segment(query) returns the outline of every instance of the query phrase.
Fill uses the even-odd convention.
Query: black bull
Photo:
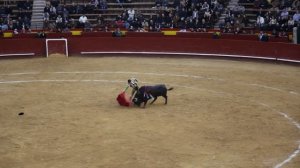
[[[136,105],[140,106],[143,102],[145,107],[149,99],[154,98],[152,102],[149,104],[153,104],[156,101],[157,97],[161,96],[165,98],[165,104],[167,104],[168,97],[167,95],[167,91],[174,89],[172,87],[168,89],[164,84],[159,84],[161,85],[147,86],[143,86],[138,89],[136,94],[135,95],[133,99],[133,103]]]

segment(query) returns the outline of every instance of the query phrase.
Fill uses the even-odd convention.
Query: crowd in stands
[[[69,29],[80,28],[91,29],[92,27],[90,20],[87,18],[86,14],[90,14],[95,13],[95,11],[100,9],[103,10],[107,9],[107,1],[105,0],[91,0],[90,3],[81,4],[77,3],[72,3],[72,5],[67,6],[59,1],[55,0],[51,0],[46,6],[44,9],[44,29],[49,30],[55,30],[60,32],[63,31],[68,31]],[[99,19],[97,19],[98,24],[102,25],[103,23],[104,25],[104,18],[100,15],[99,14]],[[75,15],[73,14],[82,15],[78,18],[74,17],[70,17],[70,15]]]
[[[203,0],[175,0],[171,6],[166,0],[157,0],[155,8],[161,8],[162,10],[153,15],[148,19],[143,18],[139,11],[135,11],[134,9],[124,10],[124,12],[116,18],[116,22],[115,22],[118,27],[124,27],[130,31],[146,31],[144,30],[153,31],[159,31],[163,28],[176,28],[183,32],[187,31],[196,32],[204,32],[208,29],[213,27],[219,16],[224,9],[225,2],[223,1],[218,2],[218,0],[207,1]]]
[[[79,3],[76,1],[69,0],[67,4],[65,0],[48,0],[45,8],[43,17],[44,25],[43,29],[48,31],[67,32],[72,29],[81,28],[87,31],[110,31],[118,29],[141,32],[148,31],[160,31],[163,29],[175,29],[184,32],[188,31],[193,32],[205,32],[209,29],[213,29],[218,21],[221,14],[225,14],[224,21],[218,25],[221,31],[227,33],[250,33],[246,30],[256,31],[269,31],[276,35],[285,35],[286,32],[291,32],[293,27],[300,25],[300,0],[240,0],[238,5],[227,9],[228,0],[156,0],[151,9],[153,9],[151,15],[145,15],[137,8],[128,7],[123,3],[134,3],[134,0],[109,0],[117,4],[121,12],[112,20],[108,20],[105,14],[109,7],[107,0],[89,0],[84,3]],[[16,30],[16,32],[24,31],[30,29],[30,20],[33,1],[26,0],[24,1],[13,1],[6,4],[0,5],[0,31],[11,30]],[[253,4],[250,10],[242,5],[244,3]],[[249,11],[253,13],[255,18],[251,20],[249,16]],[[12,3],[16,9],[11,9]],[[91,14],[96,17],[90,18]]]
[[[254,4],[259,7],[260,7],[260,9],[257,14],[256,27],[262,30],[272,31],[274,35],[276,35],[281,32],[282,33],[288,32],[292,31],[293,27],[300,25],[300,4],[299,0],[290,1],[286,0],[285,0],[280,3],[279,1],[273,1],[273,3],[260,5],[260,3]]]
[[[250,26],[249,18],[246,16],[245,11],[245,7],[243,6],[235,6],[235,7],[227,9],[226,8],[224,22],[219,25],[220,28],[222,32],[227,33],[233,33],[237,34],[242,33],[246,33],[245,30],[246,27]]]
[[[0,31],[13,30],[17,33],[20,31],[24,32],[30,29],[31,23],[30,18],[31,20],[32,1],[27,0],[25,1],[15,1],[9,2],[11,1],[5,2],[5,4],[4,5],[0,5]],[[16,8],[12,8],[13,5]]]
[[[52,1],[44,8],[44,15],[45,29],[55,29],[59,31],[67,31],[72,28],[84,28],[88,30],[95,28],[99,30],[106,30],[112,27],[116,28],[117,27],[131,31],[159,31],[163,28],[177,28],[181,31],[205,31],[209,28],[212,28],[220,15],[223,11],[227,1],[221,0],[175,0],[171,3],[167,0],[156,0],[152,9],[156,9],[152,16],[146,17],[139,10],[132,8],[125,9],[117,16],[113,22],[108,23],[100,13],[93,24],[91,22],[86,14],[90,14],[97,13],[97,11],[105,11],[108,7],[106,0],[91,0],[90,3],[82,4],[76,4],[74,3],[70,6],[66,6],[58,1]],[[81,14],[80,18],[68,17],[73,14]],[[122,8],[123,0],[117,0],[115,1],[121,5],[118,7]],[[55,24],[51,26],[51,20],[55,20]],[[128,0],[124,3],[131,3]]]
[[[300,0],[274,0],[270,1],[266,0],[240,0],[239,2],[242,4],[254,4],[251,8],[247,9],[243,6],[237,6],[227,12],[224,25],[221,25],[224,31],[224,32],[237,33],[245,32],[245,28],[251,28],[251,30],[254,30],[266,32],[270,32],[275,36],[286,36],[287,32],[291,32],[294,27],[300,26]],[[253,21],[251,23],[249,16],[248,18],[246,12],[250,13],[250,15],[254,15]]]

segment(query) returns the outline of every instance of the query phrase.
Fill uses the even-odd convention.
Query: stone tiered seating
[[[104,18],[105,24],[110,26],[111,28],[114,24],[114,22],[118,16],[119,16],[124,12],[129,9],[134,9],[136,13],[140,13],[145,19],[149,19],[152,15],[156,15],[157,13],[161,13],[166,9],[160,8],[156,8],[155,5],[155,1],[151,0],[134,0],[133,2],[127,3],[118,3],[117,4],[115,0],[109,0],[107,3],[107,8],[105,9],[98,8],[94,8],[90,5],[90,1],[76,0],[72,0],[74,1],[66,0],[68,1],[63,1],[59,4],[64,6],[68,9],[72,8],[73,4],[75,6],[79,5],[82,7],[86,5],[88,5],[90,9],[87,11],[83,10],[82,12],[76,13],[75,14],[71,12],[68,16],[77,23],[78,23],[79,18],[84,14],[86,15],[89,21],[92,25],[96,25],[97,23],[97,18],[100,14]],[[55,20],[50,18],[50,23],[54,24]],[[170,10],[174,10],[171,7],[167,9]],[[169,5],[172,6],[172,4],[170,1]]]
[[[152,0],[136,0],[133,2],[129,3],[125,3],[119,4],[121,3],[114,3],[116,2],[112,0],[107,2],[107,9],[94,9],[92,13],[85,14],[87,15],[89,19],[94,19],[100,14],[105,17],[105,20],[110,21],[112,21],[116,19],[116,17],[120,15],[123,11],[127,9],[132,8],[137,11],[142,12],[140,13],[146,17],[144,18],[148,18],[152,15],[154,15],[158,12],[164,10],[155,8],[155,2]],[[86,4],[81,2],[83,1],[77,0],[79,1],[73,1],[73,3],[81,5],[82,5]],[[71,14],[70,17],[79,18],[81,14]],[[67,7],[72,6],[72,3],[65,3],[66,8]],[[174,8],[170,8],[171,11]],[[171,7],[172,3],[170,3]]]
[[[16,29],[20,30],[23,29],[27,29],[27,31],[30,27],[30,22],[32,11],[32,6],[33,0],[13,0],[7,1],[3,0],[5,1],[0,1],[0,21],[2,25],[6,25],[9,30]],[[2,27],[1,26],[0,31],[1,29],[5,31],[6,27]],[[20,24],[24,23],[24,25]]]
[[[268,4],[266,1],[260,0],[255,0],[257,1],[251,0],[240,0],[239,3],[239,5],[241,5],[245,7],[245,14],[249,20],[250,23],[248,28],[250,29],[251,28],[257,30],[255,31],[259,31],[258,26],[256,26],[256,23],[258,15],[260,15],[264,16],[268,13],[276,13],[276,11],[281,12],[286,8],[281,6],[276,7],[272,7],[272,4]],[[289,17],[293,18],[293,14],[297,11],[295,9],[291,9],[290,5],[289,8]],[[271,28],[267,28],[264,30],[268,31],[272,31]],[[291,29],[287,29],[287,31],[291,32]],[[269,21],[267,18],[266,21]],[[278,18],[276,18],[277,20],[278,22]],[[272,16],[274,16],[273,14]],[[279,14],[280,16],[280,13]]]

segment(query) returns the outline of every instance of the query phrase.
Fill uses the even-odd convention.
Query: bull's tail
[[[169,91],[174,89],[175,88],[171,87],[167,89]]]

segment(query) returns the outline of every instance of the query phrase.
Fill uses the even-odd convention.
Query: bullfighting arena
[[[59,55],[53,55],[48,58],[6,59],[0,59],[0,168],[7,168],[300,168],[300,69],[298,65],[279,64],[275,62],[259,62],[243,60],[232,60],[197,58],[147,57],[132,56],[128,57],[107,56],[99,57],[90,57],[84,56],[67,58]],[[119,106],[116,100],[117,95],[125,88],[129,77],[136,77],[139,81],[139,85],[165,84],[169,87],[174,87],[174,90],[168,92],[169,99],[168,105],[164,105],[164,100],[161,96],[153,105],[149,105],[145,108]]]

